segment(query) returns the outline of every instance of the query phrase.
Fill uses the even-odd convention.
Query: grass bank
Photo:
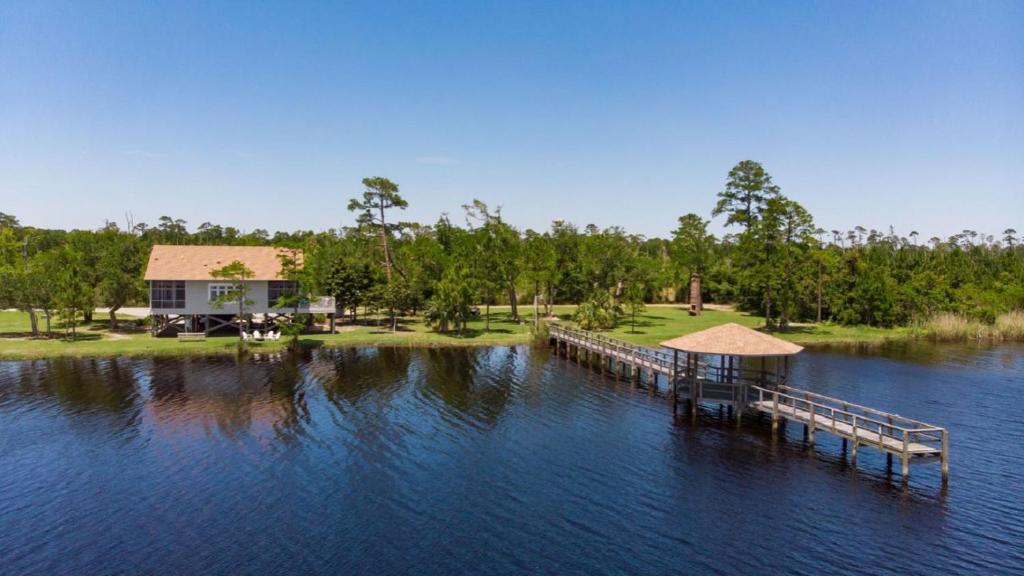
[[[212,337],[200,342],[179,342],[174,338],[155,338],[143,329],[110,332],[105,314],[96,314],[93,324],[78,327],[78,337],[74,342],[58,338],[28,338],[29,322],[26,314],[18,312],[0,312],[0,359],[29,359],[53,357],[140,356],[181,356],[234,353],[238,338],[231,336]],[[402,319],[399,332],[392,332],[384,325],[340,325],[337,334],[306,334],[301,337],[302,346],[309,348],[326,347],[381,346],[422,347],[516,345],[531,341],[532,309],[525,306],[520,309],[524,322],[513,322],[507,307],[495,307],[492,312],[490,330],[485,330],[485,319],[473,320],[462,335],[437,333],[429,329],[420,317]],[[638,317],[635,329],[626,318],[616,329],[606,332],[612,336],[643,345],[655,346],[663,340],[730,322],[757,328],[763,325],[763,318],[730,310],[706,310],[701,316],[691,317],[683,307],[671,305],[648,306]],[[774,335],[806,346],[868,344],[908,337],[913,333],[907,328],[886,329],[818,324],[801,324]],[[283,349],[286,341],[253,343],[250,350],[263,352]],[[554,311],[560,322],[570,324],[574,306],[557,306]]]
[[[125,329],[114,333],[109,330],[106,315],[97,314],[92,325],[78,326],[78,337],[73,341],[61,338],[56,334],[51,338],[29,338],[30,325],[27,314],[19,312],[0,312],[0,359],[31,359],[53,357],[138,356],[181,356],[235,353],[238,340],[237,336],[212,336],[203,341],[191,342],[180,342],[175,338],[155,338],[143,329]],[[401,319],[398,332],[391,332],[385,321],[379,328],[376,324],[339,325],[337,334],[302,334],[300,341],[305,348],[363,346],[478,346],[523,344],[531,339],[530,325],[511,321],[508,312],[492,313],[491,330],[485,331],[484,319],[472,321],[462,335],[436,333],[427,327],[421,317]],[[249,345],[250,351],[267,352],[283,349],[287,344],[286,339],[274,342],[257,342]]]

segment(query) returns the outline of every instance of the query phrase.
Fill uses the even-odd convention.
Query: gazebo
[[[672,378],[673,411],[677,413],[679,400],[688,400],[694,416],[701,401],[712,401],[736,410],[738,416],[747,407],[749,386],[773,387],[786,384],[788,376],[788,358],[804,349],[800,346],[734,323],[729,323],[662,342],[661,346],[672,350],[676,372]],[[680,353],[685,354],[685,363],[681,364]]]

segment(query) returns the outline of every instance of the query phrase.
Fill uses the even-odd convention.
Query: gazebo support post
[[[673,378],[673,401],[674,413],[678,413],[678,402],[689,399],[691,413],[696,419],[701,401],[705,399],[702,385],[705,381],[711,384],[709,402],[720,402],[720,415],[728,406],[728,418],[736,414],[737,427],[741,424],[743,411],[754,401],[750,395],[752,386],[766,389],[755,395],[757,402],[764,403],[769,400],[775,404],[774,409],[765,410],[764,404],[759,404],[758,416],[766,411],[772,418],[772,433],[785,432],[785,422],[779,411],[778,388],[788,382],[788,357],[801,351],[802,347],[734,323],[730,323],[662,342],[662,346],[687,355],[685,367],[679,365],[677,353],[673,355],[675,364],[666,376]],[[700,360],[702,354],[710,364],[705,372],[701,373]],[[750,375],[744,373],[744,358],[750,358]],[[689,393],[679,390],[680,385],[689,386]],[[760,372],[754,362],[755,358],[760,358]],[[765,398],[764,394],[773,394],[775,398]],[[770,368],[766,361],[772,359]]]

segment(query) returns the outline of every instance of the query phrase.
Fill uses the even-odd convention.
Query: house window
[[[235,291],[235,287],[233,284],[221,283],[211,283],[208,290],[209,296],[209,301],[212,302],[220,298],[228,295]]]
[[[185,308],[185,281],[152,281],[150,289],[151,303],[151,308],[156,309],[178,309]]]
[[[296,293],[297,286],[295,282],[289,281],[268,281],[268,302],[270,307],[276,307],[276,304],[279,298],[283,296],[288,296]]]

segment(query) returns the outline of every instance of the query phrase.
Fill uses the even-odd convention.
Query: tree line
[[[77,319],[91,320],[92,309],[98,305],[111,308],[111,326],[116,328],[118,308],[147,302],[147,288],[141,279],[152,244],[271,245],[305,250],[305,265],[291,273],[308,293],[333,297],[355,322],[357,309],[382,312],[396,327],[399,316],[421,313],[438,332],[462,332],[480,305],[509,304],[511,318],[519,320],[521,305],[535,307],[540,314],[550,314],[554,304],[577,304],[576,319],[587,328],[609,328],[622,321],[633,322],[646,303],[685,301],[691,276],[701,274],[704,301],[728,303],[763,316],[769,329],[787,329],[793,322],[820,321],[888,327],[923,321],[940,312],[951,312],[986,322],[1007,311],[1024,308],[1024,248],[1016,230],[1008,229],[997,237],[967,230],[947,238],[921,239],[916,231],[906,236],[857,227],[847,231],[823,230],[801,204],[785,196],[762,165],[747,159],[731,169],[709,218],[721,218],[728,233],[718,237],[708,232],[710,220],[693,213],[683,215],[669,238],[657,238],[628,233],[620,227],[578,226],[558,219],[546,230],[519,229],[504,219],[501,209],[473,199],[456,218],[445,214],[432,224],[405,222],[399,216],[408,205],[395,183],[385,178],[364,178],[362,194],[351,199],[347,207],[356,217],[356,225],[324,231],[269,232],[259,229],[249,232],[205,222],[190,231],[185,221],[164,216],[154,225],[109,223],[97,230],[46,230],[21,225],[15,217],[0,213],[0,306],[28,311],[35,334],[41,316],[49,333],[51,318],[57,317],[65,331],[73,331]]]

